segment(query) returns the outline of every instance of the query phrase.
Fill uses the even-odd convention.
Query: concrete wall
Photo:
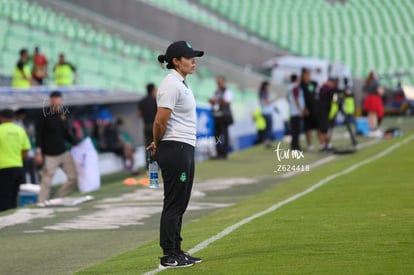
[[[109,0],[65,0],[65,2],[69,2],[94,11],[108,17],[166,39],[171,41],[180,40],[187,40],[191,42],[195,48],[199,48],[205,50],[207,54],[215,56],[240,65],[250,64],[254,66],[258,66],[264,61],[277,55],[276,46],[272,47],[268,45],[252,43],[248,43],[244,40],[229,36],[192,22],[137,0],[107,1]]]

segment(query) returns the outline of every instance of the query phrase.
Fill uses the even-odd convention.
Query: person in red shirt
[[[47,71],[48,61],[45,55],[41,53],[40,52],[39,47],[35,47],[35,52],[33,56],[33,65],[32,76],[35,81],[40,85],[43,85],[44,78],[46,77]]]
[[[384,88],[378,85],[376,88],[376,93],[370,94],[367,95],[363,103],[363,111],[367,113],[368,117],[369,126],[371,130],[377,130],[378,126],[380,125],[382,120],[384,116],[384,105],[382,100],[382,96],[384,93]]]

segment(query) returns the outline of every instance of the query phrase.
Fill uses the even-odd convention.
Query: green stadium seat
[[[88,25],[79,22],[34,3],[23,0],[0,0],[0,34],[3,38],[0,43],[0,73],[11,76],[18,58],[18,51],[23,47],[27,48],[32,53],[34,46],[39,46],[42,53],[46,55],[49,61],[49,83],[53,83],[53,75],[52,68],[56,64],[59,53],[64,52],[67,61],[72,63],[78,70],[78,84],[109,89],[113,88],[127,90],[144,91],[146,83],[151,82],[159,83],[168,72],[162,70],[156,60],[156,54],[153,50],[138,44],[128,42],[117,36],[95,29]],[[236,35],[243,35],[237,30],[219,20],[215,17],[198,9],[193,3],[181,8],[176,6],[173,11],[178,14],[183,10],[187,12],[190,19],[194,21],[214,24],[215,28]],[[207,101],[216,87],[213,73],[209,70],[203,69],[196,75],[191,85],[195,92]],[[173,0],[163,0],[161,7],[171,4]],[[156,3],[160,0],[150,0]]]
[[[44,44],[50,45],[54,43],[54,40],[52,36],[51,36],[47,33],[41,31],[37,31],[35,32],[31,32],[31,36],[27,36],[33,44],[39,44],[46,45]]]
[[[5,49],[11,52],[15,52],[16,54],[16,56],[20,49],[25,48],[28,46],[29,42],[27,38],[10,35],[6,37],[5,38]]]
[[[10,29],[10,25],[9,21],[3,18],[0,18],[0,37],[2,37],[2,39],[0,41],[0,48],[4,48],[3,47],[5,40],[4,38],[8,35]]]
[[[4,75],[12,75],[18,61],[18,54],[17,52],[7,51],[3,51],[2,53],[2,57],[1,70]]]
[[[414,42],[414,26],[411,19],[414,10],[414,6],[411,0],[379,0],[370,2],[353,0],[348,1],[345,5],[331,4],[324,0],[305,1],[301,0],[284,1],[262,0],[259,5],[253,1],[246,1],[230,0],[226,1],[214,0],[196,0],[201,4],[245,28],[268,40],[297,54],[322,58],[351,64],[351,69],[357,76],[365,76],[369,70],[374,69],[379,73],[389,73],[399,68],[410,68],[414,61],[411,46]],[[393,41],[393,35],[401,35],[405,38],[395,40],[400,42],[398,46]],[[328,36],[330,44],[324,43]]]
[[[232,35],[245,38],[247,34],[233,27],[225,20],[211,13],[206,11],[205,9],[201,9],[196,5],[190,1],[184,1],[180,2],[180,6],[176,4],[176,0],[143,0],[147,3],[168,11],[177,15],[188,19],[201,24],[207,27]],[[213,5],[218,5],[225,6],[224,10],[225,9],[229,9],[229,11],[234,13],[235,17],[238,13],[234,11],[237,10],[237,5],[238,1],[231,1],[234,2],[232,5],[226,4],[230,1],[212,1]],[[224,15],[229,12],[221,14]]]
[[[64,54],[68,55],[72,52],[74,47],[71,41],[68,40],[66,38],[59,40],[55,40],[54,51],[51,53],[47,53],[50,55],[56,58],[57,58],[60,53],[64,53]]]

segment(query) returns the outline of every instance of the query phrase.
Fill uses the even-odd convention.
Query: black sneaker
[[[189,260],[181,254],[174,254],[170,255],[164,256],[160,258],[160,263],[159,268],[161,269],[174,268],[189,267],[194,265],[195,264],[194,262]]]
[[[195,263],[200,263],[202,262],[202,258],[195,257],[191,256],[188,252],[181,251],[179,254],[183,255],[187,260]]]

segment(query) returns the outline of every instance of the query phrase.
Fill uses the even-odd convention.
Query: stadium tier
[[[187,0],[183,0],[179,1],[179,5],[177,5],[177,0],[141,0],[149,4],[161,8],[176,15],[180,16],[213,29],[224,33],[228,35],[232,35],[240,38],[245,39],[249,36],[248,33],[241,28],[237,28],[228,22],[228,21],[221,18],[215,13],[210,12],[206,9],[201,9],[199,5],[194,4]]]
[[[414,12],[414,6],[412,0],[388,0],[366,1],[350,0],[343,4],[332,4],[324,0],[305,1],[301,0],[284,1],[264,0],[256,1],[222,0],[196,0],[200,3],[261,37],[279,45],[294,53],[306,56],[311,56],[349,64],[355,76],[365,76],[372,68],[380,74],[391,74],[406,71],[413,73],[414,56],[412,52],[414,40],[414,25],[411,21],[411,16]]]
[[[0,42],[0,75],[11,75],[13,71],[18,58],[18,51],[24,47],[32,51],[35,46],[39,46],[41,51],[48,57],[50,64],[55,64],[59,53],[64,52],[67,60],[75,65],[79,71],[78,75],[77,84],[109,89],[116,89],[142,92],[145,88],[145,84],[149,82],[159,83],[164,75],[161,70],[156,60],[157,55],[152,49],[126,41],[121,38],[103,31],[99,31],[74,19],[69,18],[37,4],[19,0],[0,0],[0,34],[2,38]],[[213,73],[205,68],[200,68],[195,76],[191,78],[190,83],[200,102],[206,102],[216,87]],[[241,92],[235,84],[229,84],[235,92],[235,102],[246,101],[255,94]],[[51,66],[49,66],[49,76],[53,76]],[[53,79],[49,79],[50,84]]]
[[[42,52],[46,54],[51,65],[55,63],[60,52],[65,53],[68,61],[72,63],[79,69],[78,84],[85,85],[91,85],[110,89],[143,90],[145,82],[153,80],[149,74],[157,64],[151,60],[155,60],[155,54],[150,49],[137,45],[129,44],[119,38],[104,32],[99,32],[74,20],[66,18],[36,4],[29,4],[23,1],[0,1],[1,7],[0,21],[2,40],[0,46],[2,48],[0,72],[5,75],[9,75],[13,72],[17,59],[18,50],[24,47],[30,50],[35,46],[39,46]],[[53,72],[49,71],[50,77]]]

